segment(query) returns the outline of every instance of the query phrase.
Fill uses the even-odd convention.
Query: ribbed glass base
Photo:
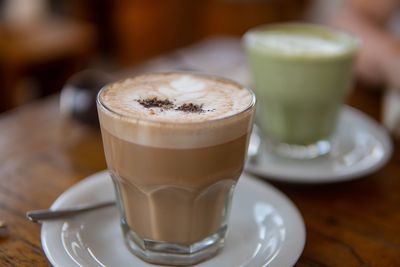
[[[133,254],[134,254],[143,260],[153,264],[172,265],[192,265],[201,262],[214,256],[223,248],[227,227],[225,226],[221,227],[216,233],[196,243],[187,246],[176,244],[145,239],[141,239],[134,231],[130,230],[128,225],[122,221],[122,227],[126,244]]]

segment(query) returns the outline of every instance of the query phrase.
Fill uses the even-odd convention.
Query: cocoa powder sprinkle
[[[201,113],[206,111],[203,108],[203,104],[200,105],[191,103],[185,103],[175,109],[181,111],[185,112],[196,113]]]
[[[205,112],[214,111],[215,110],[204,110],[203,108],[203,104],[185,103],[179,106],[176,106],[173,102],[168,99],[161,100],[156,97],[153,97],[145,99],[141,99],[135,100],[144,107],[149,109],[154,108],[160,108],[161,113],[165,110],[172,109],[179,111],[190,113],[201,113]],[[152,115],[155,114],[153,109],[149,111]]]
[[[146,108],[150,108],[157,107],[165,109],[170,109],[174,107],[174,105],[171,101],[167,99],[161,100],[156,97],[151,97],[153,98],[142,99],[136,100],[137,102]]]

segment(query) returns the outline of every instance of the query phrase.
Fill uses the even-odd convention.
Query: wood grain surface
[[[101,139],[98,129],[67,120],[60,115],[58,108],[58,95],[4,114],[0,118],[0,219],[7,222],[8,230],[0,233],[0,266],[50,266],[40,244],[40,226],[29,221],[24,217],[27,210],[47,208],[64,191],[77,182],[89,175],[105,168]],[[296,266],[400,266],[400,151],[399,142],[395,142],[394,154],[389,163],[376,173],[355,181],[336,184],[307,186],[273,183],[294,201],[304,217],[307,230],[307,240],[305,249]],[[349,103],[376,119],[380,116],[380,105],[381,93],[365,90],[359,87],[352,96]]]

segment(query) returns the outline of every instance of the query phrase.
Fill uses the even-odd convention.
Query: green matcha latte
[[[258,27],[246,33],[243,39],[254,79],[254,85],[258,100],[257,122],[263,133],[274,146],[284,148],[281,152],[290,157],[311,158],[330,152],[330,141],[334,132],[339,112],[342,105],[351,88],[353,73],[353,65],[358,45],[358,40],[347,34],[325,27],[306,24],[278,24]]]

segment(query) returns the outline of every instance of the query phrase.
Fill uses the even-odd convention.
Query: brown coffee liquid
[[[114,177],[114,181],[120,193],[120,202],[124,207],[125,212],[124,219],[131,229],[141,238],[185,245],[193,244],[215,233],[220,227],[226,212],[226,203],[237,180],[242,172],[248,135],[247,133],[239,138],[220,144],[206,147],[182,149],[164,148],[140,145],[124,140],[113,135],[102,127],[102,134],[108,166]]]

